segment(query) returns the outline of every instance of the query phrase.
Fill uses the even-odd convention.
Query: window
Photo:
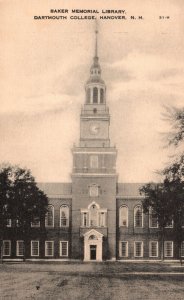
[[[101,227],[105,227],[106,225],[106,213],[104,212],[100,212],[99,215],[99,226]]]
[[[45,241],[45,256],[53,256],[54,252],[54,241]]]
[[[120,244],[120,256],[123,257],[128,257],[128,242],[126,241],[121,241]]]
[[[98,103],[98,91],[97,87],[94,87],[93,90],[93,103]]]
[[[141,205],[137,205],[134,209],[134,227],[138,227],[139,228],[143,226],[143,222],[142,209]]]
[[[154,212],[152,208],[150,208],[149,213],[149,227],[152,228],[158,228],[158,221],[156,215],[155,216]]]
[[[90,158],[90,168],[98,168],[98,156],[96,155],[91,155]]]
[[[143,255],[143,242],[141,241],[136,241],[138,242],[134,242],[134,256],[137,257],[142,257]]]
[[[68,256],[68,241],[60,241],[60,256]]]
[[[149,256],[152,257],[158,257],[158,241],[150,241],[149,246]]]
[[[102,89],[100,89],[100,102],[101,104],[104,103],[104,90]]]
[[[16,255],[19,256],[23,256],[24,254],[24,241],[20,240],[19,239],[16,243]]]
[[[170,220],[165,227],[166,228],[173,228],[173,220]]]
[[[184,240],[181,244],[181,257],[184,257]]]
[[[87,227],[89,222],[88,221],[88,212],[83,212],[82,215],[82,226]]]
[[[171,241],[165,241],[164,244],[164,256],[167,257],[173,257],[173,242]]]
[[[39,241],[31,241],[31,256],[39,256]]]
[[[69,226],[69,207],[66,205],[62,205],[60,208],[60,227],[65,227]]]
[[[38,218],[34,218],[32,222],[31,223],[31,227],[40,227],[40,222]]]
[[[124,205],[120,207],[119,212],[119,226],[120,226],[128,227],[128,207]]]
[[[95,183],[93,186],[92,184],[89,188],[89,191],[90,197],[98,197],[99,188]]]
[[[3,256],[10,256],[11,254],[11,241],[9,240],[4,240],[3,243]]]
[[[92,206],[91,204],[90,211],[90,226],[98,226],[98,209],[96,205],[94,203]]]
[[[86,94],[86,103],[90,103],[90,88],[88,88]]]
[[[7,227],[11,227],[12,224],[11,219],[7,219],[6,227],[7,225]]]
[[[46,214],[45,221],[45,226],[50,227],[54,227],[54,207],[51,205],[49,205],[48,208],[48,210]]]

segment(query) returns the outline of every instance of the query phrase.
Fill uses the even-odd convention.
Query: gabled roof
[[[72,184],[70,183],[64,183],[54,182],[50,183],[46,182],[48,183],[38,183],[38,187],[48,196],[57,196],[72,195]]]
[[[146,183],[118,183],[117,188],[117,196],[120,197],[140,197],[141,195],[139,191],[139,189]]]

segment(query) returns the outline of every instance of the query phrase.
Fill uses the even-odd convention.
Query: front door
[[[94,245],[90,245],[90,260],[96,260],[96,247],[98,246]]]

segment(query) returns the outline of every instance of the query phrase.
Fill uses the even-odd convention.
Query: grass
[[[47,299],[64,299],[68,300],[72,299],[81,300],[85,299],[112,300],[120,299],[121,300],[155,299],[160,300],[179,300],[184,299],[184,287],[183,283],[184,277],[183,269],[179,265],[174,268],[168,264],[120,263],[116,262],[112,263],[77,263],[69,262],[67,263],[24,263],[14,264],[7,263],[0,266],[0,299]],[[183,273],[181,275],[175,274],[179,272]]]

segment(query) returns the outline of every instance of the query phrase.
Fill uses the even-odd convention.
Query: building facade
[[[160,232],[156,219],[151,211],[145,215],[142,208],[141,197],[139,190],[142,184],[118,183],[118,176],[116,170],[117,149],[111,143],[109,135],[110,117],[106,96],[106,86],[101,76],[101,70],[97,50],[97,31],[96,38],[95,52],[89,78],[85,86],[85,102],[81,110],[80,119],[80,139],[78,145],[73,147],[72,151],[73,161],[73,167],[71,177],[71,183],[43,183],[38,186],[49,196],[49,208],[45,219],[31,224],[30,234],[25,246],[20,232],[14,239],[14,223],[9,222],[3,243],[3,259],[16,259],[25,256],[29,259],[75,259],[87,261],[120,260],[160,260],[162,255],[162,245]],[[165,231],[164,254],[165,259],[178,258],[179,252],[176,246],[171,223]],[[184,257],[184,243],[180,254]]]

